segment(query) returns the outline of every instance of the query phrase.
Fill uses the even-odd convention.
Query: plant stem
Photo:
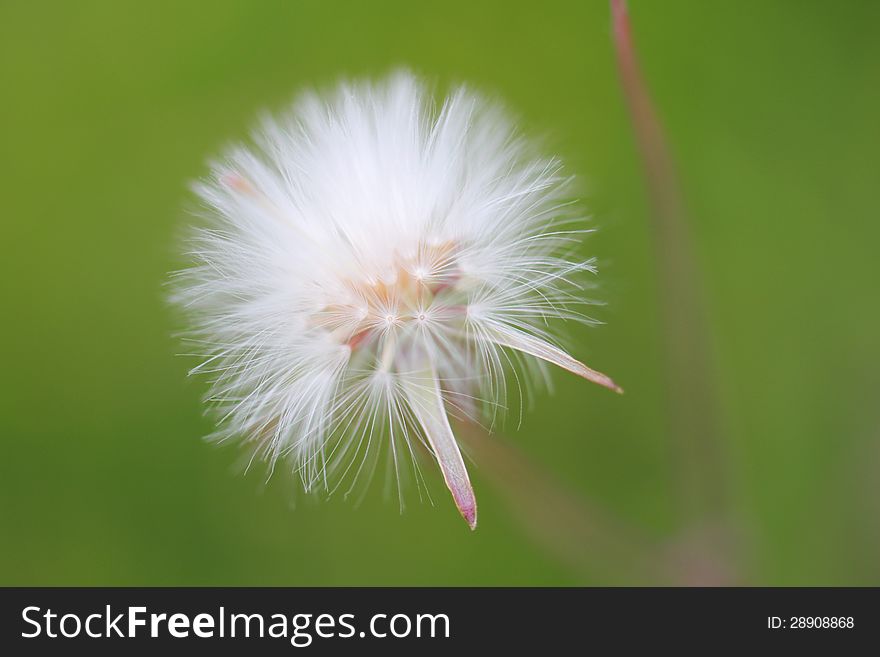
[[[619,72],[641,157],[652,208],[652,226],[663,315],[668,377],[668,395],[671,429],[677,443],[681,503],[686,520],[695,523],[716,522],[726,507],[726,484],[720,455],[721,441],[714,376],[711,365],[706,316],[699,283],[700,278],[674,164],[659,120],[638,63],[625,0],[610,0],[613,29]]]

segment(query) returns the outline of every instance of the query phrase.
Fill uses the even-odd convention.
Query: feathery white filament
[[[196,189],[205,204],[207,224],[194,230],[190,244],[191,267],[178,273],[175,298],[193,317],[193,337],[206,352],[206,360],[193,370],[213,375],[210,400],[221,410],[219,436],[251,439],[265,459],[290,458],[307,489],[320,485],[333,490],[343,479],[358,480],[376,443],[385,442],[395,469],[414,457],[415,440],[427,446],[436,457],[459,509],[473,528],[477,505],[446,412],[474,415],[504,405],[504,374],[511,360],[505,348],[548,361],[617,391],[611,379],[591,370],[551,344],[546,320],[555,317],[580,319],[572,275],[593,270],[592,262],[567,258],[578,232],[561,230],[560,223],[575,219],[559,161],[535,156],[530,144],[516,135],[502,111],[463,87],[437,107],[412,75],[399,74],[382,83],[342,86],[330,100],[306,94],[283,120],[265,119],[253,149],[235,148]]]

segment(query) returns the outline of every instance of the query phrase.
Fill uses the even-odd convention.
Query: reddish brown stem
[[[681,483],[681,496],[686,515],[692,520],[704,521],[711,516],[717,517],[723,506],[724,479],[719,456],[720,441],[713,373],[710,363],[706,321],[699,284],[700,279],[673,160],[638,62],[625,0],[610,0],[614,39],[620,76],[642,161],[652,208],[652,220],[659,285],[664,317],[668,376],[668,397],[673,435],[678,442],[677,461]]]

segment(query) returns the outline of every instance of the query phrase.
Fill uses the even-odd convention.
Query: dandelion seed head
[[[448,415],[482,419],[504,407],[512,352],[553,363],[614,389],[614,383],[556,348],[548,319],[581,320],[578,280],[594,263],[572,255],[581,235],[567,226],[582,219],[559,159],[541,156],[534,145],[519,135],[503,110],[466,87],[459,88],[438,104],[414,76],[401,72],[381,82],[341,85],[332,95],[304,94],[282,118],[265,117],[250,146],[236,146],[212,165],[210,176],[194,187],[203,204],[203,222],[193,229],[187,249],[192,263],[175,276],[175,299],[192,320],[190,338],[206,352],[204,362],[193,370],[211,376],[210,404],[218,411],[218,437],[248,440],[267,461],[288,459],[306,487],[332,490],[364,477],[372,449],[391,453],[396,475],[410,462],[419,479],[416,449],[423,444],[434,454],[459,509],[473,528],[476,522],[476,503]]]

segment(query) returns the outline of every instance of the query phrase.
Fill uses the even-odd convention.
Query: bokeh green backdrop
[[[582,569],[562,561],[529,532],[482,473],[491,463],[472,469],[480,503],[480,528],[469,533],[434,476],[435,508],[410,493],[406,514],[375,490],[358,509],[341,499],[291,506],[293,485],[234,470],[241,453],[201,442],[211,425],[200,414],[204,382],[186,379],[189,364],[171,333],[179,323],[163,300],[165,274],[177,265],[176,236],[185,219],[189,181],[204,172],[204,159],[246,133],[259,109],[280,109],[303,85],[325,85],[343,76],[377,76],[403,64],[445,85],[464,80],[504,98],[530,132],[542,133],[587,184],[587,200],[600,230],[586,246],[602,263],[602,327],[574,331],[578,354],[625,385],[623,398],[557,372],[555,394],[541,396],[520,427],[507,426],[504,438],[573,493],[663,544],[682,532],[664,384],[663,340],[648,210],[637,153],[617,80],[606,2],[388,2],[287,1],[121,2],[109,1],[0,3],[0,188],[3,375],[0,380],[0,584],[229,585],[553,584],[632,583],[625,561],[609,568],[584,540]],[[681,170],[707,305],[723,425],[723,454],[739,556],[735,581],[759,584],[880,584],[880,367],[877,198],[880,148],[880,2],[630,0],[642,60]]]

